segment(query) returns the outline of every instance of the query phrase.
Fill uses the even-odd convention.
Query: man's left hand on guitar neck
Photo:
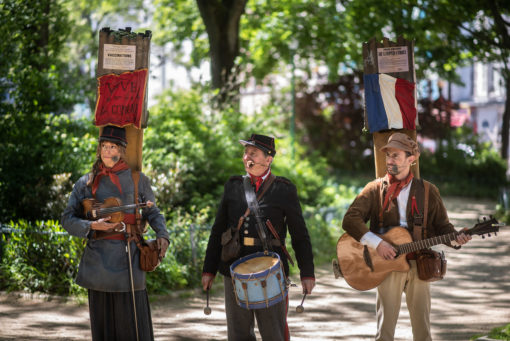
[[[466,244],[468,241],[472,239],[472,236],[468,234],[462,233],[462,231],[464,231],[468,230],[468,228],[464,228],[459,231],[460,233],[456,238],[455,240],[451,242],[452,246],[458,246]]]

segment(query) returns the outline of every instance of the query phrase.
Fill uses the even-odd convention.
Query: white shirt
[[[397,197],[398,208],[399,214],[399,221],[401,226],[407,227],[407,221],[406,212],[409,195],[412,182],[412,180],[402,189]],[[376,249],[379,244],[382,240],[381,238],[372,232],[368,231],[365,235],[363,235],[360,241],[363,245],[366,245],[371,248]]]

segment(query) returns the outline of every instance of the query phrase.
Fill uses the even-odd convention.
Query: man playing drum
[[[264,250],[264,245],[279,255],[286,277],[289,273],[288,256],[285,246],[285,240],[288,228],[299,267],[303,293],[311,294],[315,284],[313,256],[310,239],[302,214],[296,188],[288,179],[271,175],[271,164],[276,153],[274,139],[268,136],[253,134],[249,140],[238,141],[245,147],[243,161],[247,174],[245,179],[241,176],[233,176],[226,182],[223,194],[209,240],[203,269],[202,282],[204,290],[210,290],[217,270],[224,276],[226,313],[228,332],[228,340],[255,340],[254,319],[255,317],[262,340],[290,340],[286,318],[288,305],[288,297],[273,305],[259,309],[244,309],[238,305],[229,267],[234,262],[242,257]],[[240,252],[227,261],[222,256],[222,235],[233,227],[239,227]],[[253,188],[258,200],[259,212],[258,220],[248,208],[244,182]],[[263,221],[266,243],[260,239],[261,233],[258,222]]]

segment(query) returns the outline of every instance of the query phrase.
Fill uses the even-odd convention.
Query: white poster
[[[126,70],[130,71],[135,70],[136,54],[136,45],[126,45],[104,44],[103,57],[103,69],[107,69]]]
[[[408,51],[407,46],[399,46],[397,47],[393,47],[377,48],[378,66],[379,73],[409,72]]]

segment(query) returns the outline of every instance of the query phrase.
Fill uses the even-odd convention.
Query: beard
[[[399,173],[398,168],[398,166],[396,165],[392,165],[387,167],[388,171],[389,174],[393,175],[397,175]]]

